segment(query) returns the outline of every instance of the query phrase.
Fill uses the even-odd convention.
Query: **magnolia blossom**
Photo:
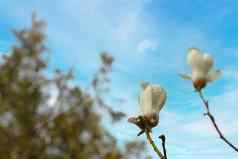
[[[139,98],[139,103],[141,112],[145,118],[149,121],[149,123],[155,126],[158,122],[159,121],[159,117],[158,115],[160,111],[164,105],[167,97],[166,92],[162,87],[158,85],[154,85],[147,83],[142,83],[141,86],[141,90]]]
[[[213,60],[211,56],[205,53],[202,53],[199,49],[195,48],[192,48],[188,50],[187,62],[191,67],[192,71],[192,75],[191,76],[185,75],[180,75],[185,79],[192,80],[194,85],[195,89],[199,91],[206,86],[207,82],[210,82],[215,80],[220,76],[221,72],[220,70],[212,70],[213,64]]]
[[[159,113],[162,108],[164,105],[167,97],[166,92],[161,86],[157,85],[153,85],[146,82],[143,82],[141,85],[141,90],[139,98],[139,102],[140,108],[142,115],[140,115],[137,117],[130,117],[128,120],[128,122],[132,123],[137,125],[141,130],[138,134],[138,136],[145,132],[146,131],[151,131],[151,129],[157,125],[159,121]]]

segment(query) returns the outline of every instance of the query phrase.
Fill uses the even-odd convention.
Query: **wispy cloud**
[[[138,48],[138,52],[141,53],[148,51],[151,51],[149,50],[153,51],[157,49],[159,45],[157,41],[150,39],[146,39],[142,40],[140,43],[139,41]]]

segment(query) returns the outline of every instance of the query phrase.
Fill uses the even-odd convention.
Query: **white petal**
[[[212,57],[208,54],[203,54],[203,59],[204,63],[203,61],[203,67],[204,71],[209,72],[209,71],[212,67],[213,65],[213,61]]]
[[[161,110],[165,103],[167,98],[167,94],[165,90],[161,87],[157,85],[155,85],[154,87],[153,85],[152,92],[152,106],[155,111],[158,112]]]
[[[144,90],[142,87],[139,98],[140,109],[143,115],[144,115],[152,114],[153,113],[152,106],[152,99],[151,101],[152,96],[151,91],[152,93],[151,88],[151,86],[147,86]]]
[[[202,55],[199,49],[195,48],[191,48],[188,50],[187,61],[187,62],[192,68],[197,66],[202,60]]]
[[[191,80],[191,77],[189,75],[185,74],[178,74],[179,76],[185,80]]]
[[[192,74],[192,81],[194,81],[194,82],[198,80],[204,79],[204,81],[207,77],[207,73],[205,72],[201,69],[193,69]]]
[[[149,86],[149,82],[143,81],[141,83],[141,88],[144,89],[148,86]]]
[[[162,108],[166,100],[166,91],[158,85],[150,85],[143,89],[141,90],[140,97],[140,108],[143,115],[150,115],[156,113],[158,113]]]
[[[210,82],[211,82],[218,79],[222,73],[222,71],[220,70],[212,70],[208,73],[207,77],[207,81]]]

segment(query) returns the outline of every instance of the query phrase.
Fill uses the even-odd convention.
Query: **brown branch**
[[[163,155],[159,150],[156,145],[152,139],[149,131],[147,130],[145,131],[147,138],[147,139],[153,148],[154,150],[160,158],[161,159],[166,159]]]
[[[231,142],[226,139],[216,123],[215,120],[214,116],[212,115],[209,108],[209,104],[207,100],[205,100],[204,95],[203,97],[202,91],[198,91],[199,95],[201,99],[204,104],[206,111],[205,115],[207,115],[211,121],[215,129],[219,135],[220,138],[227,144],[237,152],[238,152],[238,148],[234,146]]]
[[[163,152],[164,154],[164,159],[167,159],[166,147],[165,146],[166,139],[165,135],[160,135],[159,137],[162,141]]]

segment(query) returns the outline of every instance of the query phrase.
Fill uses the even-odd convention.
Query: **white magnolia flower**
[[[215,80],[220,76],[221,72],[220,70],[212,70],[213,64],[213,60],[211,56],[205,53],[202,53],[199,49],[195,48],[192,48],[188,50],[187,63],[191,66],[192,72],[192,76],[181,74],[180,75],[182,78],[193,81],[193,84],[196,90],[200,90],[206,86],[207,82],[211,82]]]
[[[141,90],[139,98],[140,109],[143,115],[144,116],[148,116],[146,117],[152,116],[159,113],[165,103],[167,95],[166,96],[166,92],[161,86],[157,85],[153,85],[148,83],[142,83],[141,86]]]
[[[166,92],[162,87],[158,85],[154,85],[150,84],[147,82],[143,82],[141,85],[141,90],[139,98],[139,102],[140,108],[142,115],[141,115],[137,117],[130,117],[128,120],[128,122],[132,123],[137,125],[141,130],[138,134],[138,136],[145,132],[146,130],[149,131],[158,124],[159,120],[159,113],[162,108],[164,105],[167,97]]]

